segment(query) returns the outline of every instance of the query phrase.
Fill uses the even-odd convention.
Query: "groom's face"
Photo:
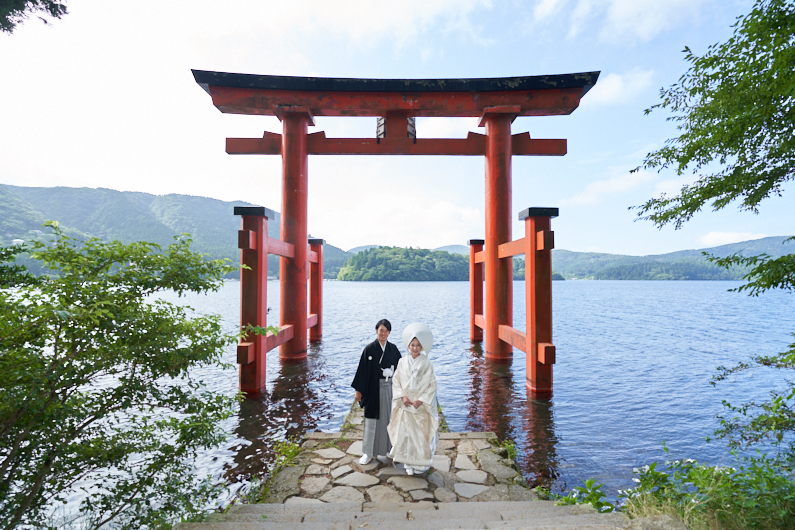
[[[380,342],[385,342],[389,336],[390,332],[385,326],[381,325],[378,329],[377,331],[377,335]]]

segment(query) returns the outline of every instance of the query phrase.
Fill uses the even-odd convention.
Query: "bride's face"
[[[420,353],[422,349],[422,346],[420,342],[417,338],[415,338],[410,342],[409,347],[409,349],[413,357],[416,358]]]

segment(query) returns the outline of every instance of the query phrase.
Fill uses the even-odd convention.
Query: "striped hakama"
[[[392,446],[387,431],[390,420],[392,404],[392,379],[379,379],[379,419],[365,418],[362,449],[365,454],[371,457],[375,457],[385,455],[391,451]]]

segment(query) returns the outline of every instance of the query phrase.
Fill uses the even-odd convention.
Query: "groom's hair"
[[[391,323],[386,319],[380,319],[375,326],[376,331],[383,325],[387,330],[391,332]]]

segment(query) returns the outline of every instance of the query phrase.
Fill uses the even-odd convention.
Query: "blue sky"
[[[193,81],[190,69],[281,75],[392,78],[494,77],[602,71],[599,81],[572,116],[516,119],[512,132],[529,131],[534,138],[568,138],[568,155],[558,158],[514,157],[512,218],[528,206],[558,206],[562,215],[553,221],[557,248],[642,255],[709,246],[765,236],[795,234],[795,195],[765,201],[758,216],[732,206],[719,213],[703,212],[679,231],[634,221],[635,214],[627,209],[663,192],[674,192],[692,176],[678,177],[671,171],[628,173],[675,132],[664,111],[645,116],[642,111],[658,101],[658,90],[675,82],[686,68],[681,51],[686,44],[697,54],[731,34],[731,23],[752,4],[745,0],[495,0],[305,1],[277,2],[141,1],[130,4],[93,0],[69,0],[70,14],[48,26],[32,18],[10,36],[0,36],[0,183],[33,186],[102,187],[159,194],[178,193],[245,201],[280,209],[280,158],[224,154],[226,136],[260,136],[263,130],[281,131],[277,118],[223,115],[211,105],[210,97]],[[484,236],[484,160],[478,157],[310,157],[310,233],[344,249],[365,244],[437,247]],[[375,136],[375,118],[318,118],[312,131],[325,130],[328,136]],[[422,119],[417,126],[419,137],[464,137],[468,130],[479,131],[475,119]],[[513,238],[523,237],[523,226],[515,220]]]

